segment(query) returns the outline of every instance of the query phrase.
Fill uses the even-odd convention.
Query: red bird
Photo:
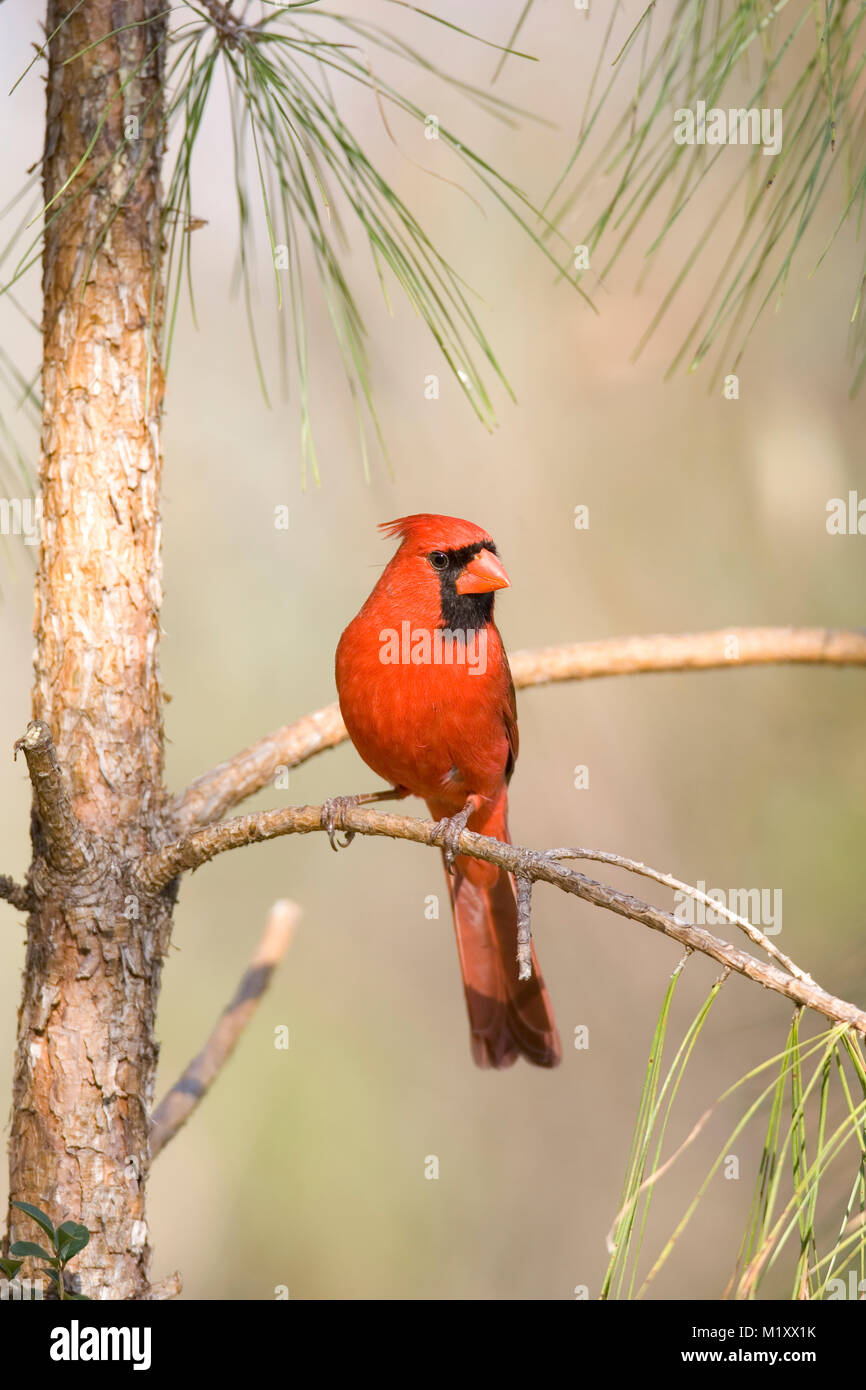
[[[507,787],[519,748],[514,688],[500,635],[493,621],[494,591],[510,584],[493,542],[484,530],[465,520],[421,513],[381,525],[380,531],[403,540],[363,607],[343,633],[336,654],[336,680],[341,711],[351,740],[367,766],[393,786],[393,792],[329,801],[326,819],[332,844],[341,806],[391,796],[419,795],[442,826],[456,934],[470,1023],[472,1054],[479,1067],[507,1068],[521,1055],[539,1066],[553,1067],[561,1061],[561,1048],[548,995],[532,952],[532,977],[520,982],[516,957],[517,907],[513,877],[491,864],[453,853],[463,827],[508,842]]]

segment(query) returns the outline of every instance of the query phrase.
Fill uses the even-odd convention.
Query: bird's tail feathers
[[[532,947],[532,973],[529,980],[518,980],[517,951],[517,902],[512,875],[485,864],[483,875],[478,861],[458,856],[449,883],[459,955],[470,1022],[472,1054],[478,1066],[501,1069],[512,1065],[521,1056],[538,1066],[553,1067],[561,1061],[561,1047],[550,1000]]]

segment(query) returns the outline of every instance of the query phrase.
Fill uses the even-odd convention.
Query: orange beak
[[[487,549],[482,549],[466,566],[456,581],[456,589],[459,594],[485,593],[508,587],[510,583],[506,571],[497,557]]]

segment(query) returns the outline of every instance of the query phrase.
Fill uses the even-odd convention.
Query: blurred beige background
[[[166,407],[164,666],[168,784],[174,789],[268,730],[333,700],[333,648],[391,552],[375,523],[421,509],[469,517],[491,530],[513,580],[496,613],[511,649],[613,635],[758,624],[862,626],[866,538],[826,535],[826,500],[864,486],[864,397],[851,404],[844,345],[859,252],[846,232],[816,278],[807,278],[838,213],[830,199],[792,278],[782,312],[760,324],[740,372],[740,401],[707,393],[707,372],[661,382],[710,276],[700,276],[635,367],[628,358],[701,224],[685,221],[637,296],[641,238],[594,296],[602,313],[595,318],[491,201],[480,211],[412,161],[459,178],[444,148],[398,119],[392,144],[369,92],[346,91],[343,111],[440,247],[483,297],[482,318],[519,400],[495,393],[501,426],[489,436],[475,420],[424,329],[397,295],[389,318],[363,245],[346,261],[367,317],[378,407],[394,462],[394,479],[377,457],[365,483],[351,408],[318,292],[309,294],[314,419],[322,482],[301,491],[296,402],[264,408],[239,303],[228,296],[236,227],[223,82],[217,83],[195,168],[194,213],[208,222],[194,237],[200,331],[182,308]],[[360,840],[338,858],[319,835],[227,854],[183,884],[159,1013],[162,1094],[196,1050],[234,988],[276,896],[297,898],[305,913],[295,944],[233,1060],[194,1119],[155,1165],[150,1197],[155,1279],[179,1267],[188,1298],[270,1298],[284,1284],[293,1298],[570,1299],[577,1284],[598,1295],[655,1017],[679,951],[643,929],[542,888],[535,893],[534,934],[566,1045],[562,1068],[487,1074],[473,1068],[451,922],[424,918],[425,895],[446,896],[440,857],[415,846]],[[833,992],[864,1000],[864,672],[779,668],[624,679],[532,691],[519,698],[521,756],[512,786],[512,834],[526,845],[577,843],[618,851],[711,887],[782,888],[785,926],[777,942]],[[605,20],[560,1],[536,7],[519,42],[540,64],[509,63],[496,90],[557,124],[502,128],[431,77],[378,57],[375,63],[542,202],[567,159]],[[32,555],[4,541],[0,707],[2,871],[24,875],[28,859],[29,784],[10,751],[29,715]],[[782,1047],[791,1012],[783,1002],[736,978],[724,987],[681,1090],[666,1153],[732,1080]],[[717,1298],[732,1267],[761,1144],[757,1129],[740,1142],[741,1181],[717,1179],[653,1296]],[[40,151],[43,90],[37,68],[4,104],[3,202],[12,196]],[[653,1256],[735,1121],[728,1109],[660,1183],[645,1245]],[[290,789],[259,796],[250,808],[320,800],[376,785],[352,749],[344,746],[292,773]],[[359,6],[471,81],[489,81],[492,51],[368,0]],[[0,1095],[8,1096],[23,945],[20,920],[5,908],[0,943]],[[31,56],[34,20],[3,6],[0,63],[6,92]],[[518,7],[448,2],[435,10],[502,43]],[[671,1038],[678,1039],[714,976],[708,961],[693,960],[677,995]],[[3,344],[29,371],[38,341],[4,310]],[[440,400],[424,399],[426,374],[440,374]],[[590,507],[590,530],[574,530],[575,505]],[[276,505],[290,506],[289,531],[273,528]],[[575,765],[589,766],[590,789],[574,790]],[[439,1156],[439,1181],[425,1180],[425,1156]],[[291,1029],[288,1053],[272,1044],[278,1025]],[[570,1045],[577,1026],[589,1027],[589,1050]],[[21,294],[38,315],[36,277]],[[579,208],[563,231],[581,241]]]

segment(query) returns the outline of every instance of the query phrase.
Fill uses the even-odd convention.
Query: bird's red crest
[[[456,548],[491,540],[489,533],[474,523],[459,518],[434,514],[414,514],[378,525],[378,529],[386,536],[390,538],[399,536],[404,542],[416,543],[422,548]]]

